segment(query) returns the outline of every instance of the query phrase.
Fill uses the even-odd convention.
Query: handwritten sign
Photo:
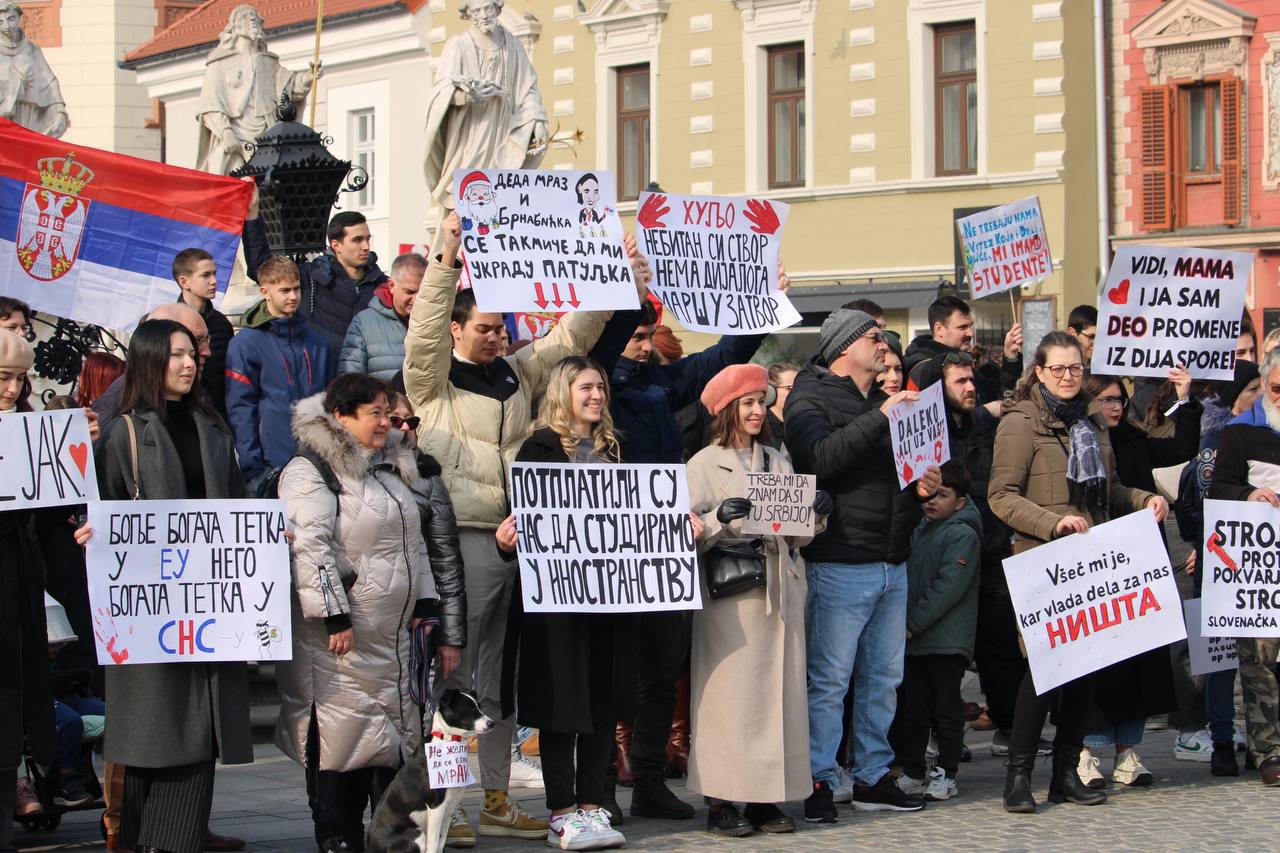
[[[456,170],[454,191],[462,224],[463,285],[474,288],[478,309],[488,312],[546,312],[550,311],[636,309],[639,303],[629,261],[622,243],[623,229],[617,213],[614,177],[609,171]]]
[[[511,469],[510,499],[518,530],[517,550],[525,612],[614,613],[701,609],[696,546],[689,517],[688,488],[684,465],[536,464],[516,462]]]
[[[747,472],[746,477],[745,497],[751,501],[751,511],[742,521],[742,533],[788,536],[812,536],[814,532],[814,518],[813,505],[816,494],[816,475],[763,472]]]
[[[966,269],[974,298],[986,297],[1044,279],[1053,272],[1052,258],[1038,198],[1034,196],[974,214],[956,221]]]
[[[1202,630],[1201,599],[1184,600],[1184,622],[1186,627],[1191,674],[1197,676],[1225,670],[1235,670],[1238,666],[1238,661],[1235,638],[1216,636],[1205,636]]]
[[[1024,299],[1020,301],[1022,333],[1024,342],[1023,350],[1033,354],[1043,337],[1056,329],[1056,297],[1045,298]]]
[[[290,561],[284,503],[278,500],[178,500],[170,501],[104,501],[89,503],[88,520],[94,531],[85,551],[98,660],[103,665],[185,662],[287,660],[291,658]]]
[[[1003,567],[1029,660],[1034,686],[1039,694],[1111,664],[1186,637],[1177,587],[1153,513],[1145,509],[1091,528],[1087,533],[1065,536],[1004,560]]]
[[[87,418],[81,408],[33,413],[0,414],[0,511],[25,508],[81,504],[98,498],[97,482]]]
[[[469,764],[467,741],[450,741],[432,740],[425,744],[427,764],[431,790],[442,790],[448,788],[465,787],[475,784],[475,779]]]
[[[767,333],[783,329],[800,322],[800,315],[777,285],[778,254],[789,206],[777,201],[711,196],[689,196],[642,192],[637,213],[642,251],[649,257],[654,275],[650,288],[686,329],[735,335]]]
[[[1204,500],[1205,561],[1202,591],[1202,632],[1207,635],[1231,637],[1280,637],[1280,527],[1280,510],[1259,502]]]
[[[1091,369],[1093,373],[1166,378],[1170,369],[1183,363],[1194,379],[1231,380],[1246,290],[1253,257],[1251,253],[1203,249],[1140,245],[1120,247],[1112,264],[1099,301],[1099,316]]]
[[[929,466],[940,466],[951,459],[943,389],[943,383],[939,381],[920,392],[918,401],[903,401],[892,408],[889,414],[892,447],[900,488],[904,488],[922,477]]]

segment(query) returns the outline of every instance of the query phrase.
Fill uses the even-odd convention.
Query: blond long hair
[[[534,424],[534,429],[549,428],[558,435],[567,457],[571,459],[575,456],[578,445],[578,436],[573,432],[572,389],[574,382],[584,371],[595,370],[604,382],[604,401],[601,418],[592,428],[593,448],[597,455],[615,462],[620,461],[620,447],[616,436],[610,411],[611,395],[607,376],[602,367],[594,360],[583,356],[569,356],[557,363],[552,369],[546,390],[540,404],[538,417]]]

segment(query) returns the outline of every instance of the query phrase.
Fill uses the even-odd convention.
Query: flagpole
[[[311,65],[313,73],[313,79],[311,91],[310,118],[309,124],[314,129],[316,121],[316,114],[318,91],[318,79],[314,75],[318,74],[320,63],[320,57],[321,35],[323,27],[324,5],[324,0],[317,0],[317,8],[316,25],[313,58]]]

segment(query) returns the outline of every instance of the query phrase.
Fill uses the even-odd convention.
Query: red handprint
[[[659,194],[652,194],[647,197],[637,213],[637,219],[641,226],[647,229],[656,228],[666,228],[665,223],[660,219],[671,211],[666,204],[666,196]]]
[[[763,200],[749,199],[746,204],[745,216],[752,224],[752,231],[757,233],[774,235],[781,224],[774,209],[769,201]]]
[[[98,608],[97,614],[94,618],[94,632],[99,642],[103,644],[116,665],[123,664],[129,659],[129,653],[127,649],[121,648],[117,650],[116,645],[120,638],[113,618],[102,609]],[[109,625],[102,624],[105,618]]]

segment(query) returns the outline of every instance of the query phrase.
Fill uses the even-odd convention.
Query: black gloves
[[[726,524],[734,520],[742,518],[749,514],[752,504],[748,498],[730,498],[723,501],[717,510],[716,517],[721,523]]]
[[[833,500],[829,494],[821,490],[816,490],[815,497],[812,506],[816,515],[821,516],[827,516],[834,510],[834,504]]]

